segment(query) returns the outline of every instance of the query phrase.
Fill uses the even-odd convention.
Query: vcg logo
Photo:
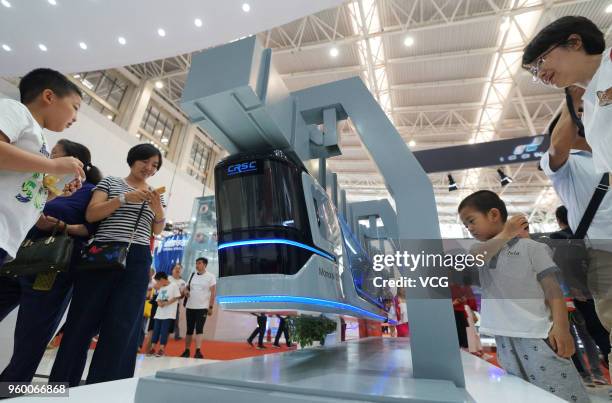
[[[229,176],[236,175],[242,173],[251,172],[256,171],[257,167],[256,165],[256,161],[250,161],[252,162],[247,162],[231,165],[228,167],[227,172]]]

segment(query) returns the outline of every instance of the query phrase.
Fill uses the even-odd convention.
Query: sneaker
[[[256,348],[256,349],[261,350],[266,349],[266,347],[262,345],[258,345]]]
[[[247,340],[247,342],[251,347],[255,347],[254,346],[251,340]]]
[[[155,355],[157,357],[161,357],[165,355],[165,353],[164,349],[160,349]]]
[[[586,387],[595,387],[595,385],[591,376],[592,375],[582,375],[582,380]]]
[[[187,358],[191,357],[190,356],[190,350],[188,349],[186,349],[181,355],[180,357]]]
[[[277,348],[277,349],[281,348],[281,346],[277,344],[273,344],[272,346],[273,348]]]
[[[156,352],[154,348],[151,348],[149,352],[148,351],[147,356],[151,356],[156,355]]]
[[[593,376],[593,383],[596,385],[608,385],[609,383],[605,377],[601,374],[599,374]]]
[[[202,354],[201,353],[200,349],[196,349],[194,356],[194,358],[198,359],[202,359],[204,358]]]

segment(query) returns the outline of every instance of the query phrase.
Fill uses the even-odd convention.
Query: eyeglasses
[[[540,81],[539,74],[539,73],[547,55],[551,53],[553,50],[561,45],[561,43],[555,45],[538,57],[533,64],[526,68],[532,74],[532,78],[533,82],[537,82]]]

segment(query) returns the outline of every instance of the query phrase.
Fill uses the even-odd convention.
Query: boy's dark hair
[[[199,261],[201,261],[205,264],[203,265],[208,265],[208,259],[204,257],[200,257],[196,259],[196,264]]]
[[[168,279],[168,277],[167,273],[163,272],[156,272],[154,276],[154,279],[158,281],[162,279]]]
[[[568,222],[568,211],[566,207],[562,205],[557,208],[555,212],[556,217],[560,223],[564,224],[565,225],[569,225]]]
[[[605,41],[603,33],[599,29],[592,21],[587,18],[580,16],[566,16],[560,18],[543,28],[528,44],[524,49],[522,60],[523,66],[530,64],[543,53],[552,46],[560,44],[566,44],[570,35],[575,34],[579,35],[582,40],[584,50],[588,55],[601,54],[605,49]]]
[[[89,149],[84,145],[65,139],[61,139],[56,143],[62,146],[67,156],[71,156],[77,158],[82,162],[86,177],[86,181],[96,186],[102,179],[102,173],[98,168],[91,164],[91,154]]]
[[[82,93],[80,89],[65,76],[61,72],[46,68],[39,68],[29,72],[20,80],[19,87],[21,103],[26,104],[33,102],[45,89],[51,89],[58,97],[64,97],[73,93],[82,98]]]
[[[162,155],[159,149],[152,145],[153,144],[139,144],[131,148],[128,153],[127,158],[127,162],[130,167],[137,161],[143,161],[157,155],[159,158],[159,162],[157,168],[157,170],[161,169],[162,163]]]
[[[458,208],[458,213],[466,207],[470,207],[484,214],[488,213],[491,209],[495,208],[499,210],[503,221],[506,222],[508,215],[505,203],[501,199],[496,193],[488,190],[482,190],[471,194],[464,199],[463,199]]]

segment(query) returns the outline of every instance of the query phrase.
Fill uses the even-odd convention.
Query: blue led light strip
[[[260,295],[258,296],[218,296],[217,299],[218,303],[223,304],[259,303],[273,302],[276,303],[296,303],[317,306],[322,306],[330,308],[341,309],[358,313],[359,315],[371,317],[383,321],[387,321],[386,317],[370,312],[362,308],[344,303],[316,298],[294,296],[272,295]],[[389,323],[393,325],[398,323],[392,320],[388,320]]]
[[[253,240],[249,240],[232,242],[220,244],[218,247],[219,250],[232,247],[243,246],[257,245],[266,244],[284,244],[298,247],[310,251],[319,255],[325,258],[334,262],[337,260],[329,254],[305,244],[294,241],[283,239],[255,239]]]

